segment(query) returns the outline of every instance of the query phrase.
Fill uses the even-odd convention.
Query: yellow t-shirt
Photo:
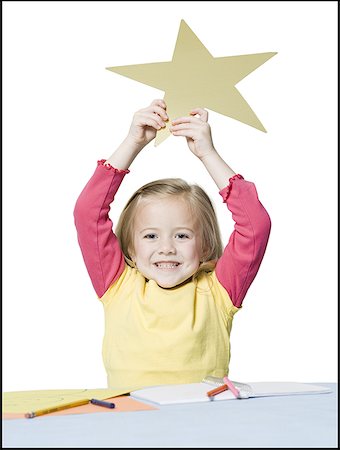
[[[172,289],[161,288],[152,280],[147,281],[138,271],[126,265],[120,245],[112,229],[112,222],[109,216],[110,206],[124,177],[130,171],[117,169],[105,163],[104,159],[99,161],[96,170],[82,191],[75,205],[74,215],[79,243],[88,272],[98,297],[103,302],[105,313],[105,334],[103,344],[103,358],[108,377],[108,385],[113,388],[131,389],[151,385],[198,382],[208,375],[220,377],[228,373],[230,354],[229,338],[234,314],[241,306],[247,291],[257,273],[267,245],[271,224],[269,215],[259,200],[254,184],[244,180],[240,174],[229,179],[229,185],[219,192],[231,213],[236,225],[221,256],[217,261],[215,271],[200,276],[197,280],[188,282]]]
[[[127,265],[122,274],[100,299],[103,303],[105,314],[105,331],[102,354],[108,377],[108,387],[113,388],[135,388],[153,385],[199,382],[207,375],[222,377],[227,374],[230,357],[230,344],[229,340],[232,324],[233,316],[239,309],[233,305],[227,292],[217,279],[214,271],[200,276],[197,280],[188,282],[176,288],[166,289],[159,287],[155,281],[145,279],[138,270]]]

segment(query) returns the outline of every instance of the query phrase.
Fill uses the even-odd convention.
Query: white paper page
[[[130,393],[131,397],[137,399],[150,401],[159,404],[171,404],[197,402],[205,402],[230,399],[235,398],[230,391],[225,391],[211,399],[207,396],[207,392],[215,388],[214,387],[205,383],[193,383],[191,384],[182,384],[176,385],[158,386],[139,390]]]
[[[134,391],[129,394],[135,399],[144,400],[161,405],[168,404],[173,404],[199,402],[206,402],[228,400],[236,400],[233,394],[228,390],[209,398],[206,393],[214,388],[206,383],[193,383],[191,384],[184,384],[160,386],[151,387]],[[249,393],[249,397],[257,397],[283,395],[312,394],[332,392],[329,388],[315,385],[291,382],[255,382],[246,384],[252,389]]]
[[[300,383],[296,382],[254,382],[250,383],[246,383],[251,387],[252,392],[251,397],[286,395],[310,394],[315,393],[323,393],[332,392],[329,388],[316,385]]]

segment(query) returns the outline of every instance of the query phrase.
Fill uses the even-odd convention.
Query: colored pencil
[[[32,418],[43,415],[58,411],[83,405],[88,404],[90,400],[88,399],[81,399],[83,400],[78,400],[73,402],[62,404],[58,406],[50,408],[47,408],[28,413],[24,414],[26,418]]]

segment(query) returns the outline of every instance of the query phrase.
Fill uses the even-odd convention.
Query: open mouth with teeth
[[[181,265],[181,263],[177,262],[157,262],[153,264],[160,269],[175,269]]]

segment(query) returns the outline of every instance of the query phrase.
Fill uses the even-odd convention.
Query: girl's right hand
[[[156,131],[166,126],[165,121],[169,120],[166,112],[166,105],[163,99],[156,99],[147,107],[137,111],[134,115],[127,138],[134,145],[141,149],[156,137]]]

